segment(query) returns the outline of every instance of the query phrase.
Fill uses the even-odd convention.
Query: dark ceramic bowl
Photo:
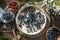
[[[46,35],[47,40],[57,40],[57,39],[60,34],[60,29],[59,28],[54,26],[55,27],[51,27],[47,30]]]

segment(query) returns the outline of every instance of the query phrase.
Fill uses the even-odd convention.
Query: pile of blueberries
[[[7,14],[3,14],[3,18],[8,21],[12,19],[13,16],[9,13]]]
[[[51,28],[53,29],[48,30],[48,35],[47,35],[49,40],[57,40],[58,34],[59,36],[59,31],[55,28]]]
[[[25,13],[21,13],[25,15],[21,15],[17,18],[22,22],[22,21],[26,24],[32,24],[35,25],[33,23],[37,22],[37,24],[42,24],[41,23],[43,24],[45,22],[44,19],[45,21],[44,16],[43,14],[42,16],[40,12],[37,12],[35,15],[35,10],[32,6],[30,7],[25,8],[23,12]],[[27,18],[27,13],[29,16]],[[35,19],[38,18],[38,20]],[[25,21],[25,19],[26,19],[26,20]],[[39,25],[37,25],[37,26],[38,26]]]
[[[27,7],[22,11],[22,15],[18,16],[18,19],[20,21],[18,25],[22,28],[21,26],[24,24],[27,25],[26,27],[30,29],[30,31],[32,31],[31,29],[33,28],[33,30],[36,30],[34,29],[34,25],[38,29],[42,28],[40,27],[41,24],[45,23],[45,18],[44,18],[44,15],[41,14],[40,12],[37,12],[35,13],[35,8],[31,6],[30,7]],[[31,28],[31,27],[33,27]]]

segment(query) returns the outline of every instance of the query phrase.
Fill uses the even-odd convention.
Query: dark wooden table
[[[47,40],[46,37],[46,31],[43,35],[37,38],[26,38],[29,40]],[[54,17],[54,20],[55,26],[60,28],[60,16],[56,16],[58,17]],[[7,4],[5,3],[8,3],[4,1],[6,1],[10,2],[7,0],[3,1],[5,0],[0,0],[0,7],[4,8],[4,6],[5,8]],[[1,28],[3,24],[0,23]]]

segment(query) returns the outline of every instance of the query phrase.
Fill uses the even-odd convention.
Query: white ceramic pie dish
[[[22,7],[21,8],[18,12],[16,18],[16,22],[18,30],[23,34],[27,36],[32,37],[36,36],[36,37],[43,34],[48,27],[49,27],[50,21],[50,17],[49,17],[47,13],[46,15],[46,12],[41,8],[40,8],[36,5],[31,5],[27,4]],[[41,28],[39,30],[38,28],[36,32],[27,32],[26,28],[27,30],[27,28],[24,24],[21,29],[21,27],[19,27],[19,25],[20,19],[19,21],[18,16],[21,16],[22,12],[21,14],[22,10],[23,10],[27,7],[30,7],[28,6],[33,6],[37,11],[34,12],[39,12],[43,15],[44,15],[45,22],[39,26],[41,26]],[[48,17],[47,18],[47,16],[48,16]],[[22,24],[22,23],[21,22],[21,24]]]

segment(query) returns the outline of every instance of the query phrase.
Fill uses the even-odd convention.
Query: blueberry
[[[19,20],[21,20],[25,17],[21,15],[21,16],[18,17]]]
[[[33,20],[35,20],[35,16],[34,13],[32,13],[28,16]]]
[[[35,9],[33,6],[29,6],[31,7],[28,7],[28,9],[30,13],[34,13]]]
[[[4,20],[8,20],[6,21],[10,20],[12,20],[10,19],[14,16],[9,13],[7,14],[3,14],[3,16]]]
[[[40,12],[37,12],[36,15],[40,15],[39,17],[41,17],[41,14]]]

